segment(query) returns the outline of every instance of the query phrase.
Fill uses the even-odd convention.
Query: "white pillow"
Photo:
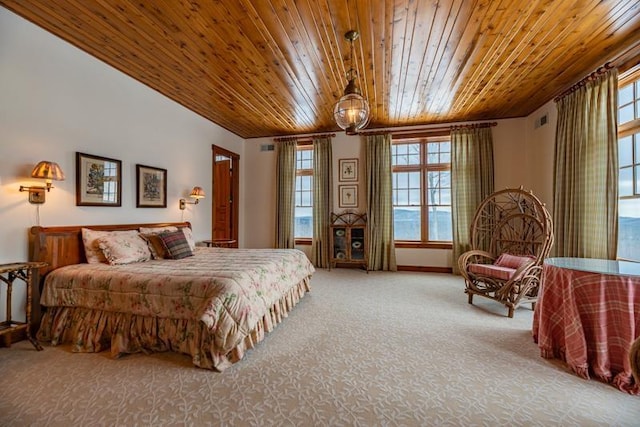
[[[151,253],[145,240],[139,236],[137,230],[130,230],[132,231],[115,232],[97,239],[98,245],[109,264],[116,265],[147,261],[151,259]]]
[[[168,231],[172,232],[177,230],[179,229],[175,226],[167,226],[163,227],[140,227],[139,229],[140,233],[149,234],[151,233],[156,234]]]
[[[187,227],[182,227],[181,229],[187,241],[192,252],[195,251],[196,244],[193,236],[191,228]]]
[[[82,239],[84,247],[86,259],[88,264],[101,263],[106,263],[107,261],[102,251],[98,246],[97,241],[98,238],[108,235],[111,231],[100,231],[83,228],[81,229],[82,235]]]

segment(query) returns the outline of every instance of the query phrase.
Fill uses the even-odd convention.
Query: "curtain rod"
[[[294,135],[278,137],[274,137],[273,140],[277,142],[282,141],[284,141],[294,139],[298,140],[303,139],[321,138],[326,137],[332,138],[336,136],[336,134],[334,133],[322,133],[318,134],[312,134]]]
[[[416,128],[412,129],[396,130],[389,129],[383,130],[378,129],[369,131],[362,131],[358,133],[363,136],[384,134],[399,135],[411,135],[415,134],[417,135],[422,133],[427,134],[442,133],[446,133],[456,129],[466,129],[490,127],[497,126],[497,122],[484,122],[482,123],[478,123],[458,125],[454,125],[435,127]]]
[[[584,78],[567,89],[554,98],[556,104],[559,100],[572,93],[584,86],[589,82],[595,79],[605,73],[609,70],[616,67],[610,62],[605,63],[605,64],[586,76]]]

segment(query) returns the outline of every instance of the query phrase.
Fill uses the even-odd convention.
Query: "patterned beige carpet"
[[[47,347],[38,353],[25,341],[0,349],[0,426],[166,425],[285,426],[366,426],[491,425],[589,426],[612,425],[640,425],[640,399],[594,380],[586,381],[568,372],[562,364],[541,358],[530,334],[532,312],[527,308],[518,309],[513,319],[506,318],[504,306],[479,297],[473,307],[468,305],[461,278],[443,274],[399,273],[369,273],[353,270],[318,271],[312,280],[312,293],[306,296],[287,319],[239,363],[221,374],[192,367],[189,357],[169,353],[149,355],[137,354],[114,360],[105,352],[97,354],[72,354],[67,347]]]

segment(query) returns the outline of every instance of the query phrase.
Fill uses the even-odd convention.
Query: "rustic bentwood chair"
[[[458,260],[459,269],[466,282],[465,292],[468,296],[468,303],[472,304],[474,295],[478,295],[496,300],[508,307],[508,317],[513,317],[514,311],[520,304],[531,303],[534,310],[537,300],[544,260],[547,256],[553,243],[553,227],[550,215],[542,202],[530,192],[521,189],[507,189],[493,193],[484,200],[477,210],[471,225],[470,236],[471,250],[462,254]]]

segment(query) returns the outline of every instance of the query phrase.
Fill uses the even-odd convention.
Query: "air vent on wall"
[[[547,124],[548,122],[548,116],[546,112],[545,114],[538,118],[535,122],[535,127],[536,129]]]
[[[263,144],[262,146],[261,144],[260,150],[261,152],[270,151],[274,151],[274,145],[272,144]]]

